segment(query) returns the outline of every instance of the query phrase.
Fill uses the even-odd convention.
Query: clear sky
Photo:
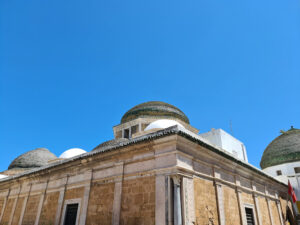
[[[122,115],[133,106],[149,100],[161,100],[179,107],[189,118],[192,125],[205,132],[213,128],[221,128],[227,131],[245,143],[250,163],[258,167],[261,156],[268,143],[278,135],[281,129],[287,130],[291,125],[300,128],[300,0],[153,0],[149,1],[133,0],[1,0],[0,8],[0,171],[6,169],[11,161],[20,154],[38,147],[46,147],[58,156],[67,149],[77,147],[89,150],[102,142],[113,138],[112,126],[119,124]],[[230,120],[232,124],[232,132],[230,128]]]

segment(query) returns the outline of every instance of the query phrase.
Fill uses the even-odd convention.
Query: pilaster
[[[219,219],[219,224],[221,225],[225,225],[225,219],[224,202],[224,198],[222,184],[219,182],[215,180],[215,185],[217,197],[217,204]],[[221,179],[221,176],[216,167],[217,166],[213,167],[213,174],[216,179],[219,180]]]
[[[261,213],[259,205],[258,196],[256,193],[253,193],[253,197],[256,213],[257,217],[257,221],[258,225],[264,225],[262,224]],[[252,183],[252,188],[254,192],[258,191],[257,190],[256,186]]]
[[[166,186],[166,180],[164,175],[158,175],[156,176],[155,193],[155,224],[165,225],[167,220],[166,215]]]
[[[61,216],[62,209],[63,205],[64,197],[69,177],[67,176],[65,179],[63,187],[61,188],[59,196],[57,209],[55,221],[55,225],[59,225],[60,220]]]
[[[195,202],[194,195],[194,185],[193,178],[187,177],[183,177],[182,180],[182,192],[183,196],[182,197],[183,201],[182,203],[183,207],[183,211],[184,225],[194,225],[195,223],[195,207],[194,200]]]
[[[48,186],[49,181],[48,179],[45,185],[45,189],[44,189],[40,198],[40,202],[39,202],[37,214],[36,218],[35,223],[34,225],[38,225],[39,223],[40,216],[41,214],[44,201],[46,193]]]
[[[112,225],[119,225],[120,221],[122,195],[122,184],[123,180],[124,162],[115,164],[115,173],[117,174],[117,178],[115,180],[114,193],[113,212],[112,221]]]
[[[11,225],[12,223],[15,212],[15,211],[19,197],[21,190],[21,186],[20,184],[18,194],[16,198],[15,199],[12,210],[9,221],[8,225]]]
[[[22,225],[23,220],[27,204],[28,200],[29,197],[31,192],[32,185],[31,183],[29,189],[28,193],[25,198],[23,204],[20,217],[19,222],[19,224],[17,225]]]
[[[270,205],[269,193],[266,186],[265,185],[265,190],[267,205],[269,214],[271,225],[274,225],[272,213]]]
[[[8,199],[10,193],[10,189],[9,188],[6,196],[4,200],[3,206],[1,211],[0,220],[0,224],[1,224],[4,213]]]
[[[80,217],[79,225],[85,225],[86,221],[88,206],[89,199],[90,195],[91,184],[93,175],[93,171],[91,170],[87,172],[86,175],[88,177],[89,181],[87,185],[85,186],[84,193],[82,208],[81,214]]]
[[[278,197],[278,193],[275,193],[275,197],[277,200],[276,199],[276,204],[278,212],[280,219],[280,221],[281,225],[284,225],[284,222],[281,209],[280,201]]]

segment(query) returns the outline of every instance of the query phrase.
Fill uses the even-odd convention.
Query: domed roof
[[[0,179],[3,179],[9,177],[7,175],[1,174],[0,175]]]
[[[106,141],[100,144],[91,151],[94,151],[100,148],[110,146],[116,146],[120,144],[128,141],[128,139],[126,138],[116,138],[118,139],[114,139],[107,141]]]
[[[68,150],[67,150],[60,155],[59,158],[64,159],[72,158],[73,157],[86,153],[86,151],[82,149],[78,148],[72,148]]]
[[[173,120],[163,119],[159,119],[161,120],[157,120],[149,124],[145,129],[145,131],[147,131],[153,129],[163,129],[173,126],[177,125],[183,128],[185,128],[178,122]]]
[[[25,168],[34,168],[41,167],[47,165],[49,161],[57,159],[57,157],[47,149],[43,148],[37,148],[37,149],[27,152],[18,157],[9,165],[8,169]]]
[[[284,132],[279,136],[272,141],[267,147],[264,152],[261,160],[260,165],[262,169],[273,166],[291,162],[300,161],[300,130],[295,128],[291,127],[291,129],[286,132]]]
[[[150,101],[138,105],[134,107],[125,113],[121,120],[121,123],[125,123],[132,120],[136,119],[140,117],[153,117],[169,119],[176,118],[188,124],[189,124],[189,120],[188,118],[181,110],[174,106],[170,104],[159,101]]]

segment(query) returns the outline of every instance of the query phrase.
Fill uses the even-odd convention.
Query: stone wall
[[[234,188],[223,185],[224,199],[225,220],[225,223],[229,225],[239,225],[241,224],[241,220],[239,211],[239,207],[238,202],[236,190]]]
[[[10,218],[13,207],[13,205],[15,200],[14,198],[12,199],[8,199],[5,209],[3,217],[1,223],[1,225],[8,225],[9,223]]]
[[[254,202],[253,195],[249,193],[243,192],[242,195],[242,200],[243,204],[247,204],[254,205]]]
[[[65,194],[65,200],[73,199],[82,198],[83,196],[84,191],[84,187],[79,187],[81,188],[76,188],[68,189]]]
[[[122,188],[122,193],[121,214],[121,218],[120,225],[155,225],[155,177],[153,176],[151,177],[139,178],[128,180],[123,181]]]
[[[273,225],[281,225],[280,218],[278,211],[278,209],[275,201],[270,201],[270,207],[273,220]]]
[[[13,218],[12,223],[12,225],[18,225],[19,223],[20,218],[22,210],[24,203],[25,197],[20,197],[17,202]]]
[[[45,197],[44,202],[42,209],[40,218],[39,223],[39,225],[53,225],[55,221],[57,207],[58,207],[59,192],[54,192],[52,193],[47,193]]]
[[[263,225],[271,225],[270,216],[269,214],[267,202],[265,198],[260,196],[259,195],[258,199],[260,211],[262,222]]]
[[[36,219],[38,207],[40,199],[40,195],[29,196],[25,212],[23,219],[22,225],[34,225]]]
[[[112,221],[113,199],[114,201],[114,183],[109,183],[105,184],[101,183],[94,183],[91,187],[88,211],[86,224],[89,225],[98,225],[100,220],[101,221],[101,225],[111,225]]]
[[[194,178],[194,189],[195,203],[196,225],[218,225],[218,215],[216,198],[216,194],[215,187],[213,181],[206,180],[198,178]]]

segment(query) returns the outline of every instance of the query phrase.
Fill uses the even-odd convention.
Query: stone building
[[[294,189],[296,195],[298,200],[300,200],[300,178],[299,180],[300,172],[300,129],[296,129],[292,126],[291,129],[287,131],[281,131],[281,135],[277,137],[268,145],[263,154],[260,164],[263,171],[274,177],[279,180],[287,184],[289,180]],[[298,208],[295,204],[295,210],[299,215],[300,201],[297,202]],[[297,216],[300,218],[300,215]]]
[[[89,152],[81,154],[62,154],[66,156],[60,159],[46,149],[38,149],[25,153],[12,162],[7,171],[2,173],[5,177],[0,180],[0,224],[11,225],[152,225],[248,225],[283,225],[289,220],[293,222],[293,212],[287,194],[287,186],[233,154],[219,145],[200,136],[197,129],[191,126],[188,118],[182,111],[171,105],[161,102],[148,102],[139,105],[128,111],[121,119],[121,123],[113,128],[115,139],[102,143]]]

